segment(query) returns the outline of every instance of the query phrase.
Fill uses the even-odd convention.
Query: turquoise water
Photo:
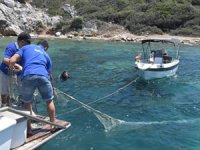
[[[48,52],[53,61],[54,86],[84,103],[90,103],[110,94],[134,81],[132,84],[106,98],[94,103],[90,106],[116,119],[124,120],[124,123],[109,131],[105,131],[104,127],[94,114],[83,108],[73,111],[75,108],[79,107],[76,102],[70,101],[62,105],[59,103],[64,101],[61,97],[55,100],[57,112],[57,118],[69,121],[73,124],[71,127],[42,146],[38,149],[45,150],[53,149],[62,150],[141,150],[196,150],[200,149],[200,92],[200,66],[200,46],[182,46],[180,53],[181,59],[179,69],[175,77],[149,81],[145,81],[137,78],[137,73],[134,67],[134,56],[140,51],[140,44],[130,43],[123,43],[96,41],[80,41],[58,40],[49,40],[50,44],[50,48]],[[70,74],[71,78],[65,82],[61,82],[58,78],[59,74],[65,70]],[[45,104],[41,103],[37,104],[39,114],[46,114]],[[0,49],[4,49],[5,44],[12,39],[1,39]]]

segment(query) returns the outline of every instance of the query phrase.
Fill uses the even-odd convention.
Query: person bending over
[[[3,60],[1,64],[0,65],[0,92],[2,101],[2,105],[5,106],[10,105],[9,100],[10,102],[9,89],[11,84],[10,82],[9,67],[8,67],[10,59],[19,49],[20,48],[31,43],[31,37],[28,33],[24,32],[23,32],[19,34],[17,38],[17,42],[12,42],[7,45],[5,49],[4,55],[3,56]],[[16,63],[15,62],[15,66],[14,70],[19,72],[17,74],[19,77],[22,69],[21,66]],[[20,88],[21,82],[20,84],[20,79],[17,79],[19,87],[18,85],[19,93],[17,94],[21,95],[20,92],[21,92]]]
[[[41,94],[42,98],[46,103],[47,104],[47,108],[50,119],[51,122],[55,122],[55,108],[53,100],[54,97],[53,92],[53,88],[50,80],[51,76],[52,64],[51,60],[49,56],[46,52],[49,46],[47,41],[43,39],[39,41],[37,45],[33,44],[22,47],[10,60],[10,68],[14,68],[13,67],[17,61],[22,60],[22,66],[24,69],[22,73],[22,90],[23,88],[22,96],[22,100],[25,104],[26,108],[27,108],[31,111],[32,109],[33,95],[36,89],[38,89],[39,93]],[[28,131],[30,131],[29,127],[28,126]]]

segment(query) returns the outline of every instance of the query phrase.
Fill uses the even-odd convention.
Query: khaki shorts
[[[12,76],[4,74],[0,69],[0,94],[3,95],[8,95],[13,94],[14,91],[16,93],[14,94],[21,95],[21,84],[22,86],[20,79],[20,77],[15,75],[16,76]]]
[[[5,74],[0,70],[0,94],[3,95],[8,95],[9,93],[9,76]]]

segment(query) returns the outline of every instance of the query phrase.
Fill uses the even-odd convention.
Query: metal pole
[[[23,116],[36,121],[41,122],[52,125],[58,127],[62,129],[66,129],[66,127],[52,122],[39,118],[25,113],[17,110],[10,107],[7,107],[8,112],[9,111]]]

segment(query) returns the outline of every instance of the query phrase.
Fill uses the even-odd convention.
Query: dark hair
[[[27,42],[29,45],[31,42],[31,35],[30,37],[29,33],[25,32],[23,32],[19,34],[17,38],[17,41],[22,41],[23,40]]]
[[[40,39],[37,44],[38,45],[42,45],[46,51],[49,47],[49,45],[47,41],[48,40],[43,39]]]
[[[62,81],[66,81],[69,77],[70,78],[69,74],[65,71],[63,71],[60,76],[60,78]]]

